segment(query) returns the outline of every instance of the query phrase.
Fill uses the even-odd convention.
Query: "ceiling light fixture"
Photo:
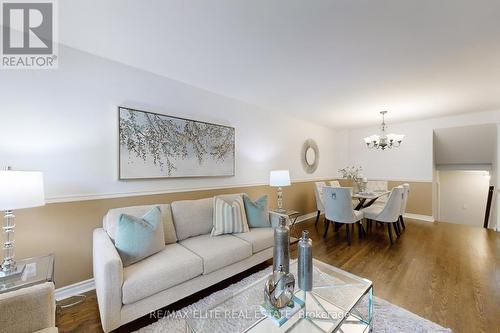
[[[401,134],[395,134],[391,133],[387,134],[386,133],[387,126],[385,122],[385,115],[388,111],[381,111],[380,114],[382,114],[382,119],[381,130],[380,134],[375,134],[364,138],[364,142],[365,142],[368,148],[373,149],[372,148],[385,150],[387,148],[399,147],[405,136]]]

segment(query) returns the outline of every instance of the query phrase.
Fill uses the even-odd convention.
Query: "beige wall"
[[[119,207],[144,204],[169,203],[176,200],[191,199],[210,197],[217,194],[245,192],[254,198],[267,193],[272,207],[276,201],[276,190],[267,186],[252,186],[247,187],[197,191],[108,199],[49,204],[43,207],[25,210],[17,211],[16,244],[17,257],[21,258],[39,255],[47,253],[56,253],[56,287],[61,287],[91,278],[92,274],[92,230],[101,226],[103,217],[109,209]],[[313,182],[298,182],[289,187],[284,188],[284,201],[285,207],[296,209],[306,214],[316,210],[313,188]],[[417,214],[431,215],[431,183],[411,183],[412,190],[408,207],[409,212]],[[395,186],[397,182],[390,182],[389,186]]]
[[[407,212],[409,213],[423,215],[432,216],[432,182],[415,182],[393,181],[389,181],[388,186],[390,188],[406,183],[410,183],[410,192],[409,199],[407,205]]]

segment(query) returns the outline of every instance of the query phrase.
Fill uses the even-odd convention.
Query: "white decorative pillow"
[[[243,233],[249,231],[243,199],[241,195],[229,198],[214,197],[214,211],[213,228],[210,236],[216,236],[224,234],[239,233]]]

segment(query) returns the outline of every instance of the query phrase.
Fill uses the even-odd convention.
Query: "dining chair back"
[[[403,200],[402,202],[400,215],[403,216],[406,211],[407,204],[409,195],[410,185],[407,183],[406,183],[402,185],[404,189]]]
[[[366,185],[366,191],[369,192],[379,192],[388,191],[388,181],[378,180],[369,180]],[[375,204],[379,206],[384,206],[388,199],[388,195],[384,195],[380,197],[379,197],[376,202]]]
[[[340,181],[334,180],[332,181],[329,182],[329,183],[331,187],[341,187],[340,183],[338,182]]]
[[[391,223],[398,221],[401,212],[401,208],[403,203],[404,193],[404,186],[397,186],[392,189],[388,199],[385,205],[382,210],[375,219],[377,221]]]
[[[326,188],[326,183],[324,182],[315,182],[314,192],[316,201],[317,209],[318,212],[323,212],[324,210],[324,198],[323,194],[325,186]]]
[[[325,187],[324,191],[325,207],[325,216],[327,220],[336,222],[341,223],[354,223],[360,220],[353,210],[352,203],[352,188],[348,187]]]

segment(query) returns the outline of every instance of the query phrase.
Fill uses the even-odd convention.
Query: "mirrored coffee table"
[[[272,321],[261,314],[260,309],[263,299],[264,281],[268,278],[266,276],[252,283],[241,290],[217,300],[215,304],[209,308],[197,310],[188,314],[187,319],[187,332],[196,333],[226,333],[249,332],[256,333],[301,332],[307,333],[356,332],[371,332],[373,316],[373,286],[371,281],[359,277],[317,260],[313,260],[314,267],[313,271],[314,277],[313,288],[311,292],[296,290],[295,295],[304,301],[305,307],[289,319],[286,323],[279,327]],[[290,263],[290,270],[297,278],[297,260]]]

